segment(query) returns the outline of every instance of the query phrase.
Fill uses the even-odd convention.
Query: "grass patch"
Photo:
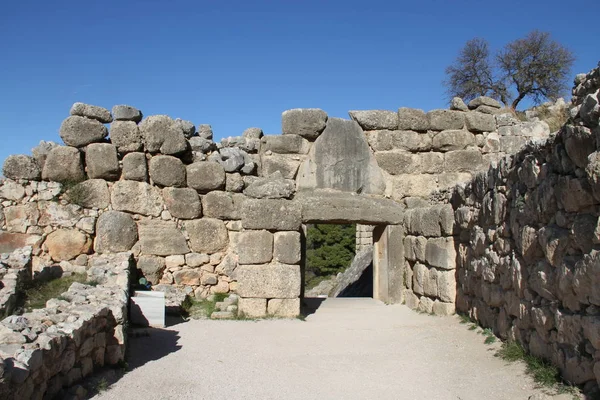
[[[190,296],[182,306],[184,313],[191,318],[195,319],[199,319],[210,318],[211,314],[216,310],[216,303],[224,301],[229,295],[225,293],[217,293],[212,296],[212,300],[206,299],[198,300]]]
[[[95,387],[96,392],[101,393],[107,390],[109,385],[108,381],[104,378],[101,378],[97,383]]]
[[[468,315],[462,314],[458,314],[459,318],[460,318],[460,322],[461,324],[465,324],[472,323],[472,321],[469,317]]]
[[[553,387],[561,383],[559,371],[557,367],[540,358],[527,353],[520,344],[513,342],[505,342],[496,355],[504,360],[511,362],[522,361],[526,364],[526,371],[534,380],[539,385],[547,387]]]
[[[86,283],[87,278],[87,274],[83,273],[79,273],[45,282],[38,283],[36,282],[26,289],[25,290],[25,308],[31,310],[45,308],[47,301],[54,298],[65,300],[61,295],[67,291],[72,284],[76,282],[81,283]]]

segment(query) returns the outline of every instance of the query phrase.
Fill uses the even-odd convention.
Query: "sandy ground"
[[[149,336],[131,338],[130,345],[129,372],[94,399],[162,399],[261,399],[377,399],[437,399],[488,400],[526,399],[540,391],[525,374],[522,364],[509,364],[493,356],[498,345],[485,345],[483,336],[460,324],[458,317],[435,317],[416,313],[401,305],[388,306],[371,299],[328,299],[305,320],[221,321],[195,320],[160,329],[149,330]]]

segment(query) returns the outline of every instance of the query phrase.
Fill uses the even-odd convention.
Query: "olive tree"
[[[478,96],[488,96],[498,99],[514,110],[524,98],[529,97],[537,104],[546,99],[553,100],[561,96],[568,87],[568,79],[574,59],[572,52],[559,43],[553,40],[548,32],[533,31],[523,38],[509,43],[491,59],[488,44],[484,39],[476,38],[468,41],[453,64],[446,68],[447,79],[444,83],[450,96],[458,96],[468,101]]]

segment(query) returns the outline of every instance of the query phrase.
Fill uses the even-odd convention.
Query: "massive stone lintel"
[[[392,200],[380,198],[373,198],[358,194],[334,191],[322,190],[318,190],[310,193],[304,192],[298,195],[295,200],[301,204],[302,210],[302,222],[307,223],[325,222],[350,223],[379,224],[398,224],[402,222],[403,218],[403,212],[401,206]]]

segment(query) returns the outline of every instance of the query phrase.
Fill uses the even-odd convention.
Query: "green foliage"
[[[520,361],[525,362],[527,373],[532,376],[532,377],[537,384],[548,387],[552,387],[560,383],[560,376],[558,368],[552,365],[546,361],[540,358],[527,353],[520,344],[513,342],[508,342],[503,344],[500,350],[498,351],[497,356],[509,362]]]
[[[44,308],[48,300],[55,298],[64,299],[61,295],[67,291],[74,282],[82,283],[86,283],[87,278],[87,274],[83,273],[79,273],[45,282],[33,282],[25,291],[25,308],[30,309],[37,309]]]
[[[349,266],[355,254],[355,239],[356,229],[355,225],[314,224],[308,227],[307,244],[307,271],[311,271],[315,276],[325,276],[334,275],[342,271]]]

